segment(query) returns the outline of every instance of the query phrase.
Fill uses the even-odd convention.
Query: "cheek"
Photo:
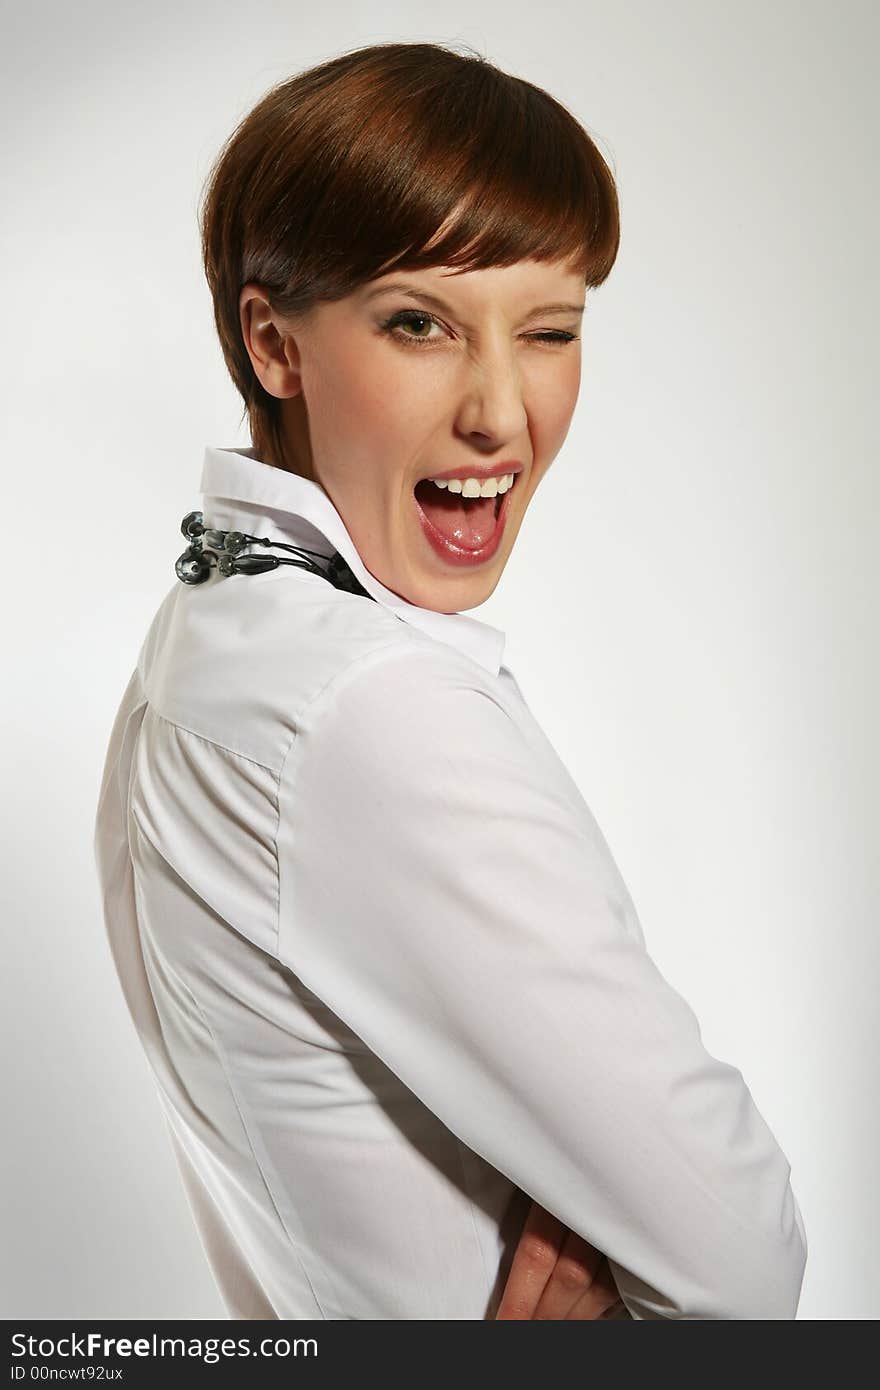
[[[539,395],[536,405],[530,412],[532,439],[536,454],[543,458],[552,458],[560,448],[566,437],[578,398],[580,379],[579,362],[567,373],[558,375],[552,382],[546,383]]]
[[[403,448],[410,449],[417,437],[420,420],[424,426],[431,391],[419,393],[420,374],[405,371],[392,354],[378,352],[369,345],[363,353],[352,353],[335,358],[330,370],[322,370],[312,390],[325,428],[337,442],[344,441],[351,457],[367,458],[378,456],[388,461]]]

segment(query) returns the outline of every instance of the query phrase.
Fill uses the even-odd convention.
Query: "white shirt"
[[[504,633],[468,615],[423,611],[390,592],[367,572],[331,500],[316,483],[259,462],[252,451],[207,448],[202,477],[204,523],[342,555],[371,597],[346,592],[296,566],[172,586],[148,631],[112,730],[97,809],[95,853],[112,956],[152,1073],[202,1243],[230,1317],[296,1319],[492,1319],[531,1198],[606,1254],[626,1308],[634,1319],[791,1319],[796,1315],[808,1247],[788,1163],[738,1069],[706,1051],[694,1012],[653,963],[632,901],[594,817],[503,664]],[[169,569],[186,545],[171,519]]]

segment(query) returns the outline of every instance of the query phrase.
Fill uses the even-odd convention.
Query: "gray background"
[[[568,440],[533,502],[498,590],[476,614],[508,631],[507,661],[601,824],[636,902],[654,960],[696,1010],[708,1049],[738,1066],[789,1159],[810,1242],[801,1318],[875,1318],[878,1313],[878,758],[876,359],[878,217],[875,175],[877,6],[859,3],[623,3],[384,5],[241,3],[105,4],[11,6],[4,18],[2,187],[4,576],[4,866],[2,1279],[0,1313],[5,1318],[223,1317],[170,1153],[151,1076],[128,1017],[105,944],[92,858],[92,823],[109,728],[150,618],[174,580],[181,515],[197,504],[203,446],[248,443],[215,338],[197,243],[196,200],[212,159],[233,126],[273,82],[351,46],[390,40],[461,41],[555,94],[587,125],[617,175],[622,209],[622,250],[607,285],[587,299],[582,391]]]

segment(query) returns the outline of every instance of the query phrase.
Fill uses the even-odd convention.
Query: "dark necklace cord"
[[[223,576],[238,574],[260,574],[284,564],[297,566],[319,575],[339,589],[372,599],[338,551],[328,558],[320,552],[264,537],[258,537],[237,531],[227,531],[204,526],[202,511],[192,511],[184,516],[180,530],[190,544],[176,562],[175,573],[182,582],[193,585],[205,582],[214,568]],[[289,551],[299,558],[294,559],[268,554],[243,554],[249,544]]]

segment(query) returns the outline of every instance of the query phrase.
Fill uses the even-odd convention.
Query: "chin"
[[[422,607],[445,613],[454,614],[478,607],[488,599],[498,584],[503,569],[503,565],[493,566],[490,574],[488,566],[482,574],[444,580],[428,581],[421,587],[425,599],[410,599]]]

